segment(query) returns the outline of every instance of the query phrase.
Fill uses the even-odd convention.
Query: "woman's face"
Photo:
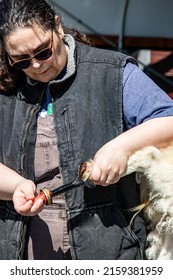
[[[10,63],[14,63],[24,59],[32,58],[34,59],[30,60],[30,66],[26,69],[22,70],[26,75],[35,80],[47,83],[49,81],[54,79],[58,76],[65,66],[67,61],[67,53],[65,45],[63,41],[64,33],[60,25],[57,32],[52,31],[54,30],[45,31],[41,28],[37,26],[32,27],[19,27],[5,37],[4,41],[6,50],[10,58],[9,59]],[[48,59],[40,60],[36,58],[33,58],[37,53],[47,48],[51,48],[52,54]]]

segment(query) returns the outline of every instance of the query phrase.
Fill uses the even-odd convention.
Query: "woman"
[[[0,244],[0,259],[143,259],[145,243],[145,225],[141,215],[136,217],[131,228],[127,227],[133,214],[126,210],[139,204],[139,194],[134,175],[119,180],[126,168],[127,161],[130,154],[147,145],[153,145],[160,147],[172,139],[173,135],[172,123],[173,119],[173,105],[171,99],[142,72],[138,68],[134,59],[125,55],[111,51],[98,49],[79,42],[76,36],[64,31],[59,18],[48,3],[43,0],[2,0],[0,4],[1,73],[0,82],[0,125],[1,129],[0,146],[0,195],[1,199],[0,226],[1,237]],[[80,187],[67,192],[64,196],[57,197],[52,206],[43,207],[42,199],[32,203],[38,191],[44,186],[51,189],[73,180],[77,175],[79,163],[92,158],[94,162],[93,169],[89,179],[95,183],[96,187]]]

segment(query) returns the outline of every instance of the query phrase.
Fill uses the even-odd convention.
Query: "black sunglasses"
[[[18,69],[20,69],[20,70],[29,68],[31,66],[31,62],[34,58],[38,60],[45,60],[51,57],[52,53],[52,47],[53,37],[53,33],[52,31],[51,46],[40,51],[32,57],[30,58],[20,60],[16,62],[15,63],[9,55],[8,54],[10,61],[10,65]]]

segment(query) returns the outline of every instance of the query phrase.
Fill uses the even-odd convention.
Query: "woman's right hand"
[[[42,199],[37,199],[35,202],[35,198],[37,194],[36,187],[34,183],[30,180],[23,179],[16,184],[15,190],[13,196],[13,201],[15,210],[20,214],[26,216],[32,216],[38,214],[43,209],[44,205],[44,204]]]
[[[91,173],[89,179],[94,182],[94,183],[99,185],[106,186],[116,183],[121,177],[125,171],[127,166],[128,156],[128,154],[125,149],[121,148],[121,146],[117,146],[113,143],[116,143],[116,139],[114,139],[103,146],[98,150],[93,159],[93,164]]]

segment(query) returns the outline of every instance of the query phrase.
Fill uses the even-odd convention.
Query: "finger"
[[[15,205],[15,208],[18,213],[23,215],[27,215],[27,214],[30,210],[33,204],[33,201],[31,200],[29,200],[24,203],[19,204]]]
[[[101,176],[101,172],[100,168],[96,165],[94,164],[90,175],[88,179],[94,182],[96,182],[100,181]]]
[[[34,200],[35,197],[34,194],[30,192],[31,193],[26,194],[26,200]]]
[[[40,199],[36,201],[36,204],[35,202],[31,208],[30,213],[30,215],[35,215],[42,211],[44,207],[44,203],[42,199]]]
[[[108,179],[110,178],[106,179],[105,183],[106,185],[110,185],[113,184],[114,180],[112,179]]]
[[[38,198],[34,200],[33,208],[40,208],[43,204],[44,206],[44,202],[42,198]]]
[[[114,174],[114,176],[112,177],[108,177],[106,180],[105,184],[108,185],[114,184],[118,182],[120,178],[120,175],[118,174]]]

